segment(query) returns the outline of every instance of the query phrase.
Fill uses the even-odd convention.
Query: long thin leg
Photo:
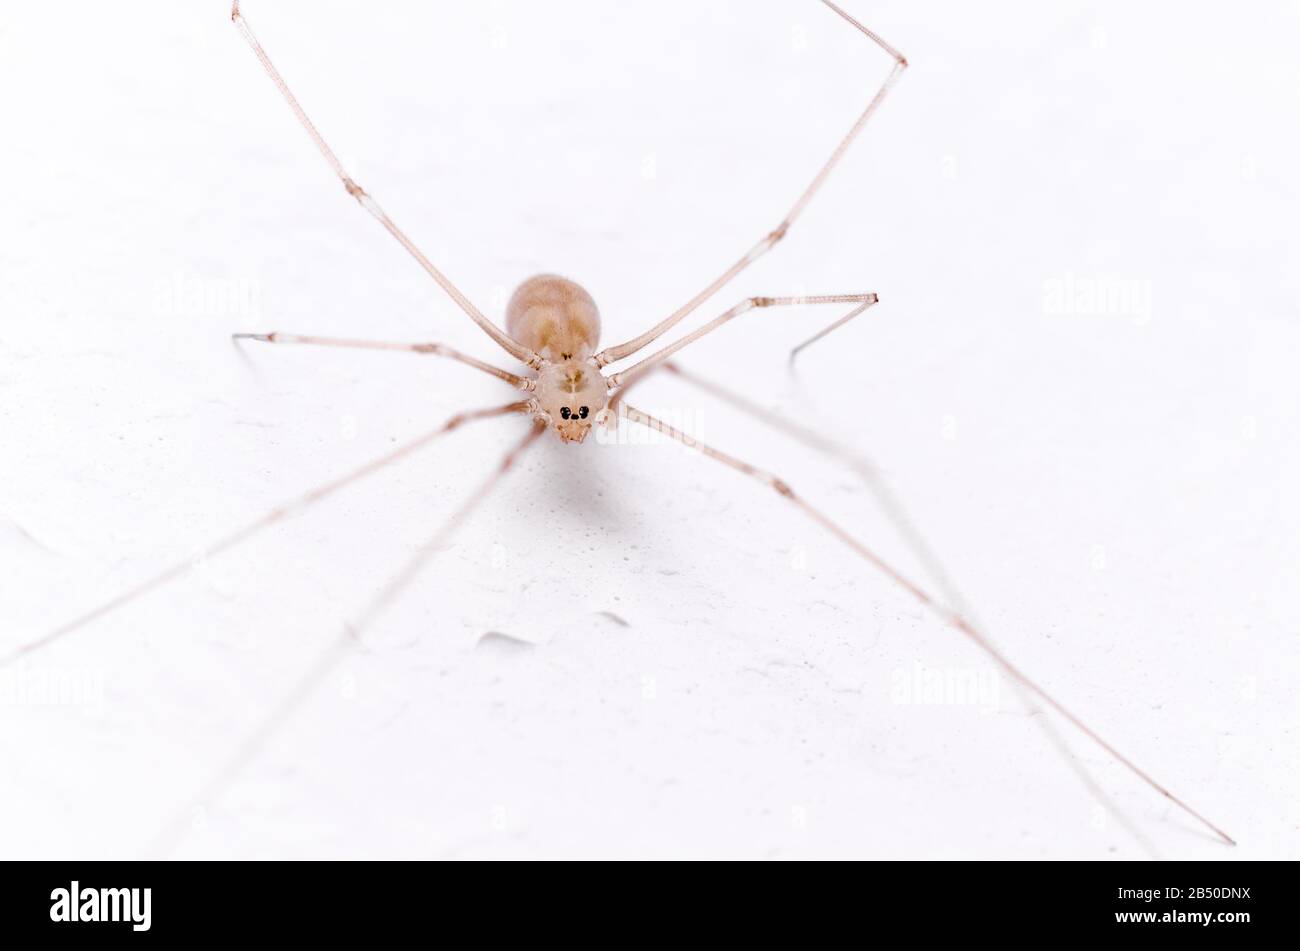
[[[935,586],[948,609],[966,618],[971,625],[984,632],[966,599],[873,461],[818,432],[789,420],[756,404],[742,395],[670,361],[662,368],[682,380],[795,440],[811,450],[836,461],[855,473],[872,494],[879,507],[913,553]],[[1035,721],[1081,782],[1119,824],[1154,858],[1157,854],[1149,839],[1118,807],[1073,753],[1053,722],[1047,717],[1034,717]],[[1012,684],[1032,715],[1040,709],[1039,701],[1018,681],[1012,678]]]
[[[667,318],[646,332],[624,343],[602,350],[595,358],[603,366],[631,355],[662,335],[687,316],[782,239],[833,170],[906,68],[908,63],[901,54],[877,35],[829,0],[822,0],[828,7],[874,42],[894,59],[894,67],[862,113],[782,221],[712,283]]]
[[[800,353],[814,343],[822,339],[851,321],[858,314],[850,313],[833,322],[792,348],[789,354],[788,361],[791,367]]]
[[[879,301],[875,293],[786,297],[751,297],[741,302],[708,323],[626,369],[607,377],[610,387],[623,385],[669,359],[675,353],[738,316],[755,309],[783,306],[846,303],[851,303],[856,305],[839,323],[848,322]]]
[[[989,655],[998,666],[1160,794],[1211,830],[1226,844],[1235,845],[1235,841],[1222,830],[1169,791],[1066,708],[1018,668],[961,614],[948,608],[892,566],[836,522],[798,496],[788,484],[773,474],[705,444],[657,419],[624,403],[627,418],[658,431],[767,486],[789,501],[861,557],[903,588],[946,623],[964,635]]]
[[[808,448],[840,463],[857,475],[872,493],[884,513],[915,554],[949,608],[965,616],[970,617],[970,610],[951,578],[918,529],[913,525],[896,496],[885,482],[877,465],[865,456],[816,431],[800,425],[762,407],[743,396],[671,360],[662,368],[679,379],[788,436]]]
[[[429,354],[442,356],[472,367],[504,381],[520,390],[531,391],[536,387],[534,381],[486,363],[443,344],[434,342],[418,343],[409,343],[374,341],[272,332],[263,334],[257,333],[238,333],[231,336],[236,341],[249,340],[277,344],[295,344]]]
[[[458,414],[438,428],[340,477],[315,488],[295,500],[282,504],[256,520],[214,543],[191,558],[173,565],[109,601],[37,638],[12,649],[0,656],[0,668],[56,641],[186,573],[197,563],[228,551],[274,524],[315,504],[343,488],[404,458],[467,422],[511,414],[528,412],[528,402],[515,402],[508,405]]]
[[[246,737],[200,790],[188,809],[180,811],[155,840],[151,853],[167,854],[184,836],[193,808],[215,801],[229,784],[258,753],[337,664],[357,646],[363,633],[411,584],[431,559],[446,543],[461,523],[487,496],[505,474],[512,468],[522,452],[546,430],[544,426],[535,423],[529,433],[508,452],[494,471],[437,531],[422,545],[405,565],[366,605],[353,621],[345,625],[280,702],[275,705],[255,731]]]
[[[240,11],[240,0],[233,0],[231,18],[302,125],[351,196],[387,230],[463,311],[501,347],[517,359],[534,368],[540,366],[540,356],[511,338],[491,321],[445,276],[432,263],[392,220],[369,194],[349,176],[339,160],[307,115],[257,39]]]

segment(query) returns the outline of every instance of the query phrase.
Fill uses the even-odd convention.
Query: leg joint
[[[779,478],[771,477],[770,481],[773,488],[779,494],[786,498],[791,499],[795,499],[795,493],[788,483]]]

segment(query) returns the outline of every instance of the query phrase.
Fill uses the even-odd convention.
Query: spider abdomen
[[[540,274],[529,278],[516,289],[507,305],[506,330],[513,339],[553,362],[585,359],[595,351],[600,335],[600,318],[595,302],[587,291],[573,281],[553,274]]]

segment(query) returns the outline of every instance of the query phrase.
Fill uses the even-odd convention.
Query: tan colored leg
[[[667,318],[646,332],[624,343],[603,350],[597,356],[598,363],[603,366],[628,357],[659,337],[687,316],[782,239],[833,170],[906,68],[906,59],[894,48],[830,0],[821,0],[833,11],[875,43],[894,59],[894,67],[854,124],[793,206],[779,224],[706,288]]]
[[[337,664],[355,648],[366,629],[407,589],[437,552],[444,546],[464,519],[486,498],[521,455],[546,429],[540,424],[534,424],[527,435],[508,452],[494,471],[416,552],[397,574],[373,597],[351,623],[345,625],[280,702],[275,705],[256,730],[244,739],[230,756],[204,785],[188,808],[181,810],[161,832],[150,850],[154,855],[164,855],[183,840],[194,808],[215,802],[227,786],[258,753]]]
[[[627,418],[667,435],[679,442],[771,488],[840,540],[845,545],[905,590],[942,620],[980,647],[1003,671],[1054,710],[1156,791],[1212,831],[1226,844],[1235,845],[1235,841],[1222,830],[1169,791],[1066,708],[1018,668],[961,614],[948,608],[882,558],[855,536],[798,496],[788,484],[773,474],[701,442],[657,419],[624,403]]]
[[[503,406],[457,414],[438,428],[390,452],[343,476],[314,488],[297,499],[278,506],[258,519],[209,546],[191,558],[173,565],[111,600],[35,639],[11,649],[0,656],[1,667],[54,642],[186,573],[198,562],[229,551],[274,524],[300,512],[351,484],[377,472],[406,457],[467,422],[529,411],[527,402],[516,402]]]
[[[263,334],[251,333],[238,333],[231,336],[236,341],[248,340],[278,344],[294,344],[391,351],[438,355],[460,362],[500,379],[521,390],[532,391],[535,387],[534,381],[491,365],[439,343],[405,343],[374,341],[272,332]]]
[[[840,318],[791,349],[788,359],[789,364],[793,366],[795,360],[800,353],[812,344],[822,339],[848,323],[862,311],[851,312]]]
[[[369,194],[347,174],[340,161],[309,118],[257,39],[240,11],[240,0],[233,0],[231,18],[303,127],[343,184],[347,192],[394,237],[425,271],[482,330],[507,352],[520,361],[535,368],[540,364],[540,357],[511,338],[491,321],[445,276],[432,263],[392,220]]]
[[[787,297],[750,297],[738,304],[703,326],[627,369],[608,376],[610,387],[620,386],[640,377],[685,347],[738,316],[752,310],[780,306],[850,303],[855,304],[854,308],[837,323],[843,324],[861,313],[879,301],[875,293]]]
[[[809,448],[847,467],[865,484],[886,517],[912,551],[943,599],[947,609],[962,616],[983,633],[967,601],[923,535],[917,528],[873,461],[821,434],[765,409],[738,393],[670,361],[662,369]],[[1071,750],[1065,739],[1050,718],[1035,716],[1035,720],[1047,738],[1081,782],[1119,824],[1154,858],[1158,856],[1149,838],[1124,814]],[[1037,700],[1019,681],[1012,679],[1012,683],[1025,706],[1033,714],[1042,709]]]

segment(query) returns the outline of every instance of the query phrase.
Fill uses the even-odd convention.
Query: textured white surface
[[[849,9],[909,55],[914,67],[786,242],[700,312],[691,327],[747,295],[879,291],[882,304],[785,373],[785,349],[832,314],[798,310],[753,313],[688,351],[683,362],[875,458],[994,636],[1023,667],[1242,843],[1225,850],[1074,733],[1069,742],[1122,811],[1165,857],[1298,856],[1297,743],[1300,563],[1297,202],[1298,14],[1293,5],[1180,6],[1178,16],[1132,4],[850,2]],[[1142,857],[1143,849],[1098,807],[1006,686],[980,704],[901,704],[898,680],[922,671],[988,673],[979,653],[768,491],[672,445],[565,447],[548,438],[215,803],[174,851],[179,856],[623,856]],[[214,2],[6,6],[0,16],[4,205],[0,226],[0,652],[103,600],[240,523],[466,408],[510,398],[496,381],[430,358],[283,347],[232,349],[230,331],[277,330],[443,342],[509,364],[338,186]],[[251,2],[249,20],[349,169],[469,295],[498,317],[514,283],[541,269],[583,281],[603,308],[607,343],[633,335],[687,299],[777,221],[889,69],[888,59],[816,2],[370,4]],[[0,674],[0,853],[9,858],[138,855],[366,599],[486,471],[524,423],[505,419],[468,430]],[[911,572],[914,561],[853,477],[670,380],[654,380],[636,399],[648,411],[688,413],[701,436],[777,472]],[[1101,282],[1135,295],[1092,304],[1076,295]],[[85,702],[48,702],[51,678]]]

